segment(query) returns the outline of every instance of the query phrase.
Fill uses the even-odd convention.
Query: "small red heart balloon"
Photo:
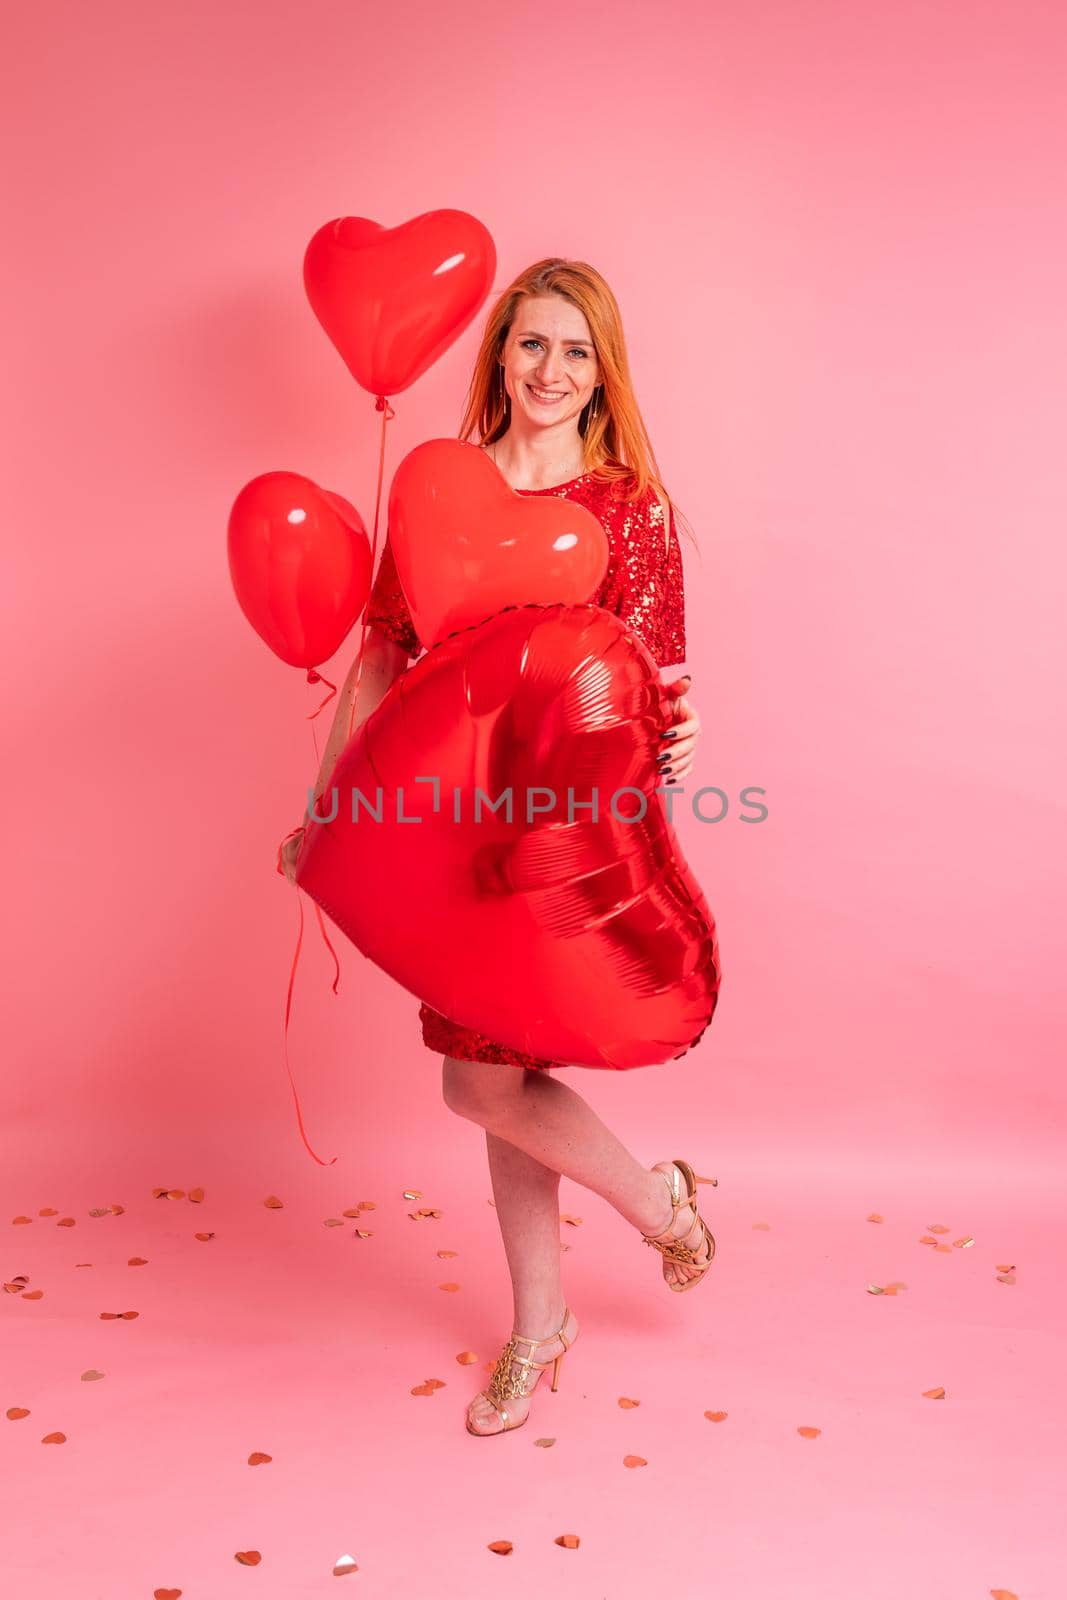
[[[661,1063],[694,1045],[712,1020],[720,982],[716,929],[705,898],[681,851],[656,775],[661,733],[670,721],[669,699],[650,653],[619,619],[598,606],[513,606],[433,647],[399,679],[345,747],[319,805],[320,820],[309,821],[295,869],[296,881],[365,955],[445,1017],[519,1050],[563,1063],[618,1069]]]
[[[438,208],[390,229],[363,217],[340,217],[319,228],[306,248],[303,270],[305,287],[312,309],[358,383],[374,395],[392,395],[409,387],[438,359],[471,321],[489,293],[496,267],[496,251],[490,234],[481,222],[461,210]]]
[[[480,447],[453,439],[436,439],[418,445],[402,460],[394,476],[389,496],[389,538],[399,578],[419,638],[428,648],[454,630],[478,623],[507,605],[526,603],[586,603],[598,589],[608,568],[609,544],[603,526],[589,509],[562,496],[524,497],[509,486],[497,467]]]
[[[300,667],[316,667],[334,654],[366,606],[371,581],[371,551],[364,523],[350,502],[297,473],[276,470],[253,479],[240,491],[231,509],[228,526],[229,570],[238,602],[254,629],[285,663]]]

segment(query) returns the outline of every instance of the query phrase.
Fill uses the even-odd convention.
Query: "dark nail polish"
[[[660,737],[663,739],[673,739],[677,737],[677,730],[671,730],[661,733]]]
[[[677,780],[672,777],[667,779],[667,784],[674,784]]]

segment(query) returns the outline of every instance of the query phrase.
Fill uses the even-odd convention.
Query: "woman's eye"
[[[573,347],[567,354],[578,354],[584,358],[588,358],[588,353],[582,347]],[[522,347],[526,348],[531,345],[540,345],[540,341],[530,338],[522,341]]]

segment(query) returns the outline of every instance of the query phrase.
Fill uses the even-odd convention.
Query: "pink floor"
[[[543,1379],[527,1426],[505,1437],[477,1440],[464,1432],[464,1408],[510,1329],[504,1262],[472,1124],[410,1171],[384,1129],[371,1164],[317,1169],[306,1156],[168,1159],[163,1172],[132,1151],[123,1170],[36,1178],[21,1158],[7,1163],[0,1422],[3,1445],[4,1593],[37,1600],[332,1596],[339,1564],[345,1592],[421,1600],[499,1595],[618,1600],[633,1595],[841,1600],[1050,1600],[1067,1592],[1059,1519],[1064,1489],[1061,1205],[1050,1175],[1000,1166],[886,1179],[794,1167],[773,1178],[742,1148],[712,1169],[696,1160],[719,1252],[709,1280],[686,1297],[668,1293],[658,1260],[604,1203],[564,1179],[565,1288],[583,1327],[553,1395]],[[152,1197],[161,1186],[204,1189],[203,1201]],[[366,1199],[375,1209],[324,1227]],[[422,1397],[411,1392],[431,1377],[443,1386]],[[649,1163],[671,1142],[653,1139]]]

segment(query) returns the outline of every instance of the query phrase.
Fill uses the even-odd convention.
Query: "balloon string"
[[[371,550],[371,572],[376,576],[375,564],[377,553],[382,489],[384,477],[387,424],[397,415],[385,395],[377,395],[374,408],[382,414],[382,419]],[[369,606],[364,607],[358,653],[357,675],[349,708],[348,739],[352,737],[354,717],[362,675]]]
[[[326,684],[330,691],[313,713],[309,714],[308,720],[312,720],[317,717],[337,692],[337,687],[314,668],[308,668],[306,681],[310,684],[321,683]]]
[[[319,1165],[335,1164],[336,1156],[325,1162],[313,1150],[307,1138],[298,1095],[289,1059],[288,1039],[295,979],[303,938],[303,903],[298,886],[299,926],[287,990],[284,1025],[284,1046],[286,1066],[294,1099],[299,1129],[306,1148]],[[375,572],[386,444],[386,424],[396,416],[385,395],[378,395],[375,409],[383,414],[378,467],[371,553],[371,573]],[[354,712],[361,680],[369,603],[364,607],[357,661],[357,673],[350,706],[347,736],[351,738]],[[323,940],[334,960],[335,972],[332,987],[335,996],[339,990],[340,966],[337,954],[329,940],[320,906],[315,902],[315,911]],[[331,691],[307,720],[313,720],[337,692],[336,686],[312,668],[308,668],[307,683],[325,682]],[[304,831],[304,826],[291,829],[278,847],[277,872],[284,876],[281,857],[282,847],[287,840]],[[317,754],[317,744],[313,727],[311,731]]]
[[[327,1162],[323,1161],[312,1148],[307,1138],[298,1094],[289,1058],[288,1039],[295,979],[303,937],[303,901],[298,888],[299,913],[299,926],[296,944],[292,960],[286,1000],[283,1036],[284,1051],[287,1071],[294,1099],[299,1130],[305,1146],[319,1165],[334,1164],[337,1159],[336,1155]],[[320,907],[315,903],[315,909],[322,937],[334,960],[335,971],[332,987],[335,996],[339,991],[340,964],[336,953],[328,938]],[[299,827],[292,829],[279,846],[277,866],[277,871],[284,876],[281,860],[281,848],[287,840],[303,830]]]

